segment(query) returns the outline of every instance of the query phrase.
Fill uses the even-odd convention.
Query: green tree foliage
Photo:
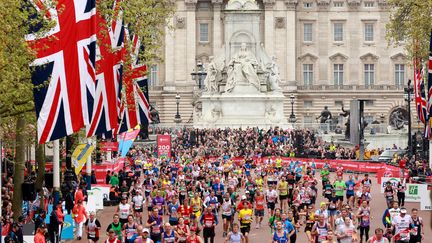
[[[34,138],[35,116],[33,98],[33,85],[31,81],[31,69],[29,65],[35,58],[35,54],[28,46],[24,38],[30,31],[31,25],[41,27],[38,34],[42,35],[53,26],[52,22],[43,18],[44,13],[37,13],[29,1],[1,0],[0,5],[0,122],[0,136],[4,136],[8,129],[14,128],[14,135],[10,136],[15,142],[9,141],[11,148],[15,153],[14,196],[13,201],[14,217],[21,215],[22,200],[21,193],[21,184],[24,180],[25,144]],[[129,0],[120,2],[123,14],[124,22],[129,26],[129,30],[140,37],[141,41],[145,47],[144,51],[140,54],[142,62],[158,59],[161,43],[167,20],[173,12],[174,6],[171,0]],[[98,10],[102,12],[108,24],[113,17],[113,0],[100,0],[97,4]],[[38,164],[43,165],[44,158],[38,155]],[[54,7],[55,0],[43,2]],[[125,62],[129,64],[132,60],[129,57]],[[39,179],[38,186],[41,183]]]
[[[429,44],[432,25],[431,17],[432,15],[432,0],[388,0],[389,8],[391,12],[390,20],[386,27],[387,29],[387,37],[389,44],[394,45],[404,44],[407,52],[412,58],[421,58],[426,61],[429,51]]]

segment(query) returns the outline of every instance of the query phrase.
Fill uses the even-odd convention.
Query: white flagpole
[[[53,192],[54,202],[56,204],[58,202],[60,194],[59,195],[60,187],[60,160],[59,141],[58,139],[53,141],[53,184],[54,194]]]
[[[87,179],[86,177],[87,185],[87,190],[91,190],[91,179],[92,163],[92,156],[90,153],[90,157],[89,155],[86,162],[86,173]],[[87,143],[90,144],[92,144],[93,143],[91,139],[87,139]]]

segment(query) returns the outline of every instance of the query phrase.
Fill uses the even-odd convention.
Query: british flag
[[[115,11],[112,22],[109,26],[98,10],[96,15],[97,29],[97,37],[100,43],[97,47],[98,54],[96,64],[96,86],[91,123],[87,128],[87,137],[99,134],[103,134],[117,128],[120,109],[120,105],[118,97],[120,96],[122,81],[122,55],[123,26],[120,19],[119,5],[120,1],[116,0],[113,7]]]
[[[417,60],[415,61],[414,62],[414,91],[417,114],[420,121],[424,124],[426,123],[428,119],[427,106],[427,102],[425,93],[424,84],[422,77],[422,69],[418,68],[418,64],[422,62],[418,60]]]
[[[96,13],[95,0],[58,0],[56,6],[51,6],[43,0],[33,0],[34,7],[40,12],[44,12],[44,17],[55,22],[55,26],[43,36],[39,36],[34,33],[26,36],[29,46],[36,51],[36,59],[31,65],[36,68],[31,77],[35,86],[34,93],[35,106],[37,117],[38,143],[43,143],[61,138],[76,132],[89,123],[88,95],[94,93],[96,30],[95,17]],[[47,80],[48,85],[44,85]]]
[[[428,111],[429,117],[431,116],[432,112],[432,31],[431,29],[430,40],[429,56],[428,65]],[[428,125],[427,127],[427,131],[425,134],[427,138],[430,138],[431,136],[432,130],[431,132],[432,124],[432,119],[429,119]]]
[[[125,33],[125,40],[130,40],[130,44],[132,45],[132,61],[127,72],[125,72],[123,82],[125,86],[125,101],[127,102],[122,103],[120,114],[121,114],[121,122],[119,132],[119,134],[135,127],[139,124],[144,125],[148,124],[150,119],[149,108],[148,85],[146,73],[147,69],[147,66],[139,63],[139,52],[142,46],[137,35],[130,36],[126,28]]]

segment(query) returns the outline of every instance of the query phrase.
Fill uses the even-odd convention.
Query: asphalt
[[[375,229],[379,227],[383,228],[381,220],[383,214],[386,208],[386,204],[384,195],[380,193],[380,188],[374,175],[371,176],[373,185],[371,189],[372,198],[371,205],[371,210],[372,220],[370,232],[370,236],[372,236]],[[268,217],[267,211],[261,228],[255,230],[255,225],[253,222],[249,238],[249,243],[256,243],[271,242],[272,236],[270,229],[267,225]],[[112,223],[112,217],[117,207],[105,207],[104,210],[98,211],[97,216],[102,225],[101,242],[105,241],[106,237],[105,230],[108,224]],[[426,240],[422,242],[432,242],[431,238],[432,236],[431,211],[419,211],[419,216],[423,218],[425,235]],[[216,229],[215,243],[220,243],[224,242],[222,235],[223,234],[222,223],[220,222]],[[297,234],[297,242],[303,243],[303,242],[307,243],[307,237],[304,231],[304,226],[302,226]],[[412,208],[420,208],[420,203],[404,203],[409,213]],[[317,208],[319,202],[324,201],[323,197],[321,195],[322,190],[320,183],[319,184],[318,198],[315,207]],[[80,240],[82,241],[74,240],[69,242],[79,243],[80,242],[86,242],[87,240],[86,235]],[[331,173],[331,181],[336,177],[335,173]],[[147,219],[147,212],[145,212],[143,219]],[[344,174],[344,179],[348,179],[348,174]],[[360,175],[361,180],[364,175]],[[235,222],[238,222],[236,216]],[[221,222],[220,215],[219,217]]]

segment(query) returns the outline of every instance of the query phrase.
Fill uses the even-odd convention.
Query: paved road
[[[372,214],[371,235],[372,235],[375,228],[383,226],[381,222],[381,217],[386,207],[385,199],[381,193],[375,177],[372,174],[373,184],[372,189],[371,216]],[[269,227],[266,225],[259,229],[255,229],[255,225],[253,222],[249,242],[252,243],[258,243],[271,242],[271,235]],[[98,219],[101,221],[103,233],[101,239],[105,240],[104,233],[108,224],[112,222],[112,216],[115,210],[115,207],[106,207],[103,211],[99,211],[97,215]],[[423,218],[425,225],[425,233],[426,239],[432,237],[431,220],[431,214],[427,211],[420,211],[419,215]],[[222,236],[223,231],[221,222],[216,229],[216,235],[215,242],[220,243],[224,242]],[[297,242],[303,243],[307,243],[307,238],[304,232],[304,227],[302,227],[297,235]],[[420,207],[419,203],[406,203],[405,207],[406,207],[409,213],[412,208],[418,208]],[[317,199],[316,208],[318,204],[323,199],[321,195],[322,189],[320,184],[319,187],[319,198]],[[80,241],[75,240],[71,242],[81,242],[86,241],[86,236]],[[335,173],[331,173],[331,180],[335,179]],[[263,222],[268,222],[268,215],[266,215]],[[144,219],[147,219],[147,213],[145,213]],[[426,240],[423,242],[432,242],[432,240]],[[348,175],[345,175],[344,178],[347,179]]]

